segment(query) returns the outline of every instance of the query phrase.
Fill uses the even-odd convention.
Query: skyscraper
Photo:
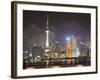
[[[34,60],[37,61],[41,61],[42,60],[44,56],[43,57],[44,51],[43,49],[40,45],[40,47],[36,45],[32,47],[32,55]]]
[[[72,46],[71,37],[69,37],[65,40],[67,40],[67,50],[66,48],[67,57],[70,58],[72,57]]]
[[[78,46],[78,41],[76,37],[72,36],[72,53],[73,57],[77,57],[81,54],[80,53]]]
[[[69,37],[67,39],[67,47],[66,51],[68,59],[69,58],[74,57],[78,57],[80,55],[80,51],[79,51],[77,38],[73,36]]]

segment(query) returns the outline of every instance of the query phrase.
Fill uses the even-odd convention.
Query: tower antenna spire
[[[50,33],[49,28],[49,24],[48,13],[46,16],[46,48],[50,47],[49,46],[49,31]]]
[[[46,20],[47,20],[46,24],[46,28],[48,31],[49,27],[49,17],[47,13]]]

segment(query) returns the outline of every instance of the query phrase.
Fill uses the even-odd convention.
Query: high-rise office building
[[[72,57],[72,44],[71,37],[68,37],[67,40],[67,50],[66,48],[67,57],[70,58]]]
[[[68,59],[69,58],[73,57],[77,57],[81,54],[80,53],[78,46],[78,41],[76,37],[72,36],[70,37],[68,37],[67,40],[67,49],[66,50]]]
[[[32,49],[32,54],[33,58],[35,61],[39,61],[43,59],[44,55],[43,57],[44,52],[43,48],[40,46],[35,45]]]
[[[76,37],[72,36],[72,53],[73,57],[77,57],[81,54],[80,53],[78,45],[78,41]]]

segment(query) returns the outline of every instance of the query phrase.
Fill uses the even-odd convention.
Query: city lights
[[[66,39],[67,41],[70,40],[70,37],[67,37]]]
[[[80,44],[88,47],[88,45],[82,42],[80,42]]]
[[[39,46],[35,44],[34,45],[33,50],[32,48],[32,52],[33,53],[29,54],[29,59],[28,61],[28,57],[23,58],[25,59],[25,63],[29,65],[29,64],[32,65],[36,65],[33,67],[40,67],[38,68],[46,67],[50,67],[50,66],[54,67],[58,66],[57,67],[63,66],[67,67],[68,66],[77,66],[81,65],[82,66],[86,65],[90,65],[90,45],[91,44],[87,45],[79,40],[78,41],[78,37],[73,35],[68,37],[66,37],[65,48],[66,49],[60,48],[59,47],[60,41],[56,40],[54,44],[55,44],[55,47],[53,47],[49,44],[50,42],[50,37],[49,39],[50,35],[49,37],[50,33],[50,30],[48,29],[46,29],[46,34],[45,38],[46,40],[45,44],[46,46],[44,48]],[[25,51],[23,52],[28,54],[29,51]],[[39,65],[40,64],[42,65]]]
[[[46,25],[45,23],[45,28],[43,28],[43,33],[42,37],[40,36],[42,33],[38,35],[39,36],[44,39],[38,39],[33,41],[34,44],[29,48],[23,51],[24,56],[23,60],[23,64],[25,69],[29,67],[36,68],[43,68],[60,67],[70,67],[82,65],[83,66],[89,66],[90,64],[91,57],[90,56],[90,41],[83,43],[83,42],[80,37],[79,35],[70,35],[65,38],[62,36],[59,38],[58,39],[59,34],[57,34],[54,28],[54,26],[52,30],[49,20],[50,15],[47,14],[45,17],[46,19],[45,21]],[[68,33],[65,34],[64,32],[64,35],[68,35],[70,33],[66,34]],[[58,33],[60,33],[60,28],[59,31]],[[37,38],[37,35],[36,36],[35,38]],[[62,33],[64,31],[63,29]],[[87,43],[89,44],[84,44]],[[33,33],[32,35],[34,35]],[[34,39],[33,37],[32,39]]]
[[[49,46],[49,32],[50,31],[46,30],[46,48],[50,47]]]

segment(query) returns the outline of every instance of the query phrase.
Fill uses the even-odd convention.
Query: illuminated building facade
[[[34,46],[32,49],[32,55],[34,60],[37,61],[41,61],[43,58],[43,52],[44,54],[43,48],[38,46]]]
[[[66,51],[68,59],[69,58],[74,57],[78,57],[80,55],[80,51],[79,51],[77,38],[73,36],[72,36],[68,38],[67,39],[67,50]]]
[[[91,46],[90,42],[86,43],[80,42],[80,50],[81,54],[80,55],[84,57],[85,56],[91,56]]]
[[[77,38],[72,36],[72,53],[73,57],[77,57],[81,54],[80,53],[78,46],[78,42]]]
[[[70,58],[72,57],[72,47],[71,38],[69,36],[67,39],[67,47],[66,54],[67,52],[67,57]]]

